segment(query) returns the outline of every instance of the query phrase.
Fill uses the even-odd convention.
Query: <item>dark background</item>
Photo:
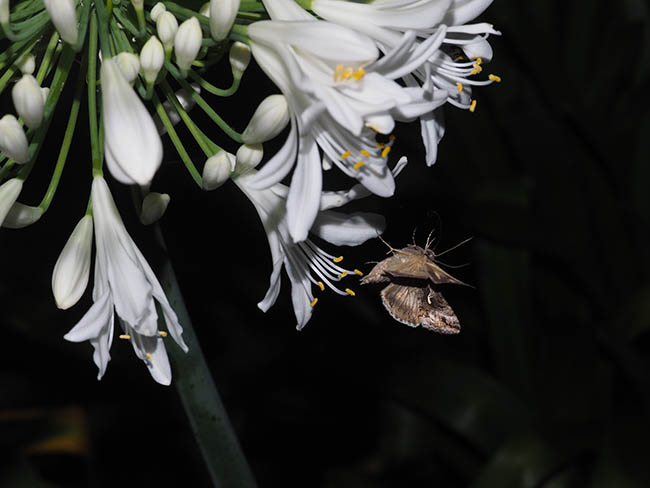
[[[650,487],[648,460],[650,390],[647,348],[650,337],[650,116],[647,92],[650,69],[650,9],[647,1],[541,0],[496,0],[485,16],[504,36],[491,38],[496,57],[488,70],[502,76],[503,83],[478,90],[476,114],[446,107],[447,129],[435,167],[424,166],[418,124],[400,127],[392,154],[411,158],[392,199],[368,198],[349,207],[382,212],[389,223],[384,237],[396,248],[408,244],[415,227],[420,245],[433,228],[441,251],[471,236],[475,239],[444,257],[451,264],[470,263],[453,274],[477,288],[447,286],[443,292],[461,320],[462,333],[447,337],[396,323],[382,308],[378,286],[358,287],[355,299],[323,293],[311,321],[301,333],[296,331],[286,275],[278,302],[266,315],[255,307],[266,291],[271,265],[266,238],[253,207],[231,182],[211,193],[200,192],[177,161],[163,165],[152,188],[172,195],[162,226],[184,296],[203,349],[244,450],[261,487],[405,487]],[[85,210],[90,181],[90,154],[81,130],[52,208],[33,228],[1,232],[0,439],[0,487],[210,486],[175,389],[154,383],[127,343],[115,340],[107,375],[98,383],[89,344],[71,344],[61,339],[91,305],[89,293],[71,311],[57,311],[50,290],[51,269],[71,230]],[[272,89],[252,65],[235,100],[207,99],[241,131],[259,100]],[[137,224],[127,189],[110,182],[129,231],[153,263],[158,252],[148,231]],[[58,148],[52,135],[52,152],[44,151],[20,201],[36,205],[45,189]],[[376,239],[356,249],[343,249],[347,265],[369,271],[368,261],[382,259],[386,248]],[[215,77],[229,83],[229,67]]]

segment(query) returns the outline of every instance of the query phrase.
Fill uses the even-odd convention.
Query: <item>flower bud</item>
[[[202,33],[199,21],[196,17],[190,17],[180,25],[174,39],[174,46],[176,58],[176,63],[181,70],[185,70],[189,69],[192,63],[196,58],[201,46],[202,38]]]
[[[33,54],[27,54],[20,57],[16,63],[23,74],[33,74],[35,67],[35,58]]]
[[[142,203],[142,207],[140,215],[140,220],[142,224],[149,225],[159,220],[164,214],[170,201],[170,196],[167,194],[163,194],[155,192],[152,192],[147,194]]]
[[[248,125],[242,134],[242,140],[248,144],[262,143],[271,139],[278,135],[287,125],[290,118],[288,106],[286,99],[283,95],[276,94],[269,96],[262,101],[255,111]]]
[[[202,176],[204,190],[213,190],[224,184],[230,177],[235,165],[235,156],[223,150],[219,150],[215,155],[209,157],[204,166]]]
[[[141,10],[143,10],[144,6],[144,0],[131,0],[131,3],[133,7],[136,11]]]
[[[75,0],[42,0],[48,12],[54,26],[63,40],[69,44],[75,44],[78,38],[77,19],[75,5]]]
[[[14,86],[12,90],[12,97],[15,109],[26,125],[30,128],[34,129],[40,126],[43,118],[44,110],[44,102],[38,81],[31,74],[25,74]]]
[[[231,29],[240,6],[240,0],[210,0],[210,16],[209,14],[211,36],[216,41],[220,41],[226,38]]]
[[[263,148],[261,144],[245,144],[240,146],[236,154],[236,168],[239,173],[242,173],[257,166],[261,161],[263,157]]]
[[[151,36],[142,48],[140,55],[140,63],[146,82],[150,84],[155,82],[157,76],[164,63],[164,49],[162,43],[158,40],[156,36]]]
[[[23,180],[17,178],[13,178],[0,185],[0,224],[3,223],[7,215],[16,201],[23,187]]]
[[[76,304],[83,294],[88,284],[90,267],[93,230],[93,220],[90,215],[86,215],[79,221],[65,245],[55,265],[52,276],[52,290],[58,309],[67,309]]]
[[[211,3],[207,2],[203,4],[199,10],[199,14],[209,18],[210,16],[210,4]]]
[[[4,25],[8,23],[9,21],[9,17],[10,13],[9,8],[9,0],[0,0],[0,24]]]
[[[28,146],[27,138],[22,128],[15,117],[11,114],[7,114],[0,119],[0,150],[15,161],[20,164],[26,163],[29,159]]]
[[[44,103],[46,103],[49,95],[50,89],[49,87],[41,87],[41,93],[43,100]]]
[[[161,14],[167,10],[165,5],[161,2],[157,2],[152,8],[150,12],[150,16],[153,21],[153,22],[157,22],[157,20],[160,15]]]
[[[170,51],[173,48],[175,36],[178,30],[178,23],[172,12],[164,11],[158,15],[156,22],[157,35],[164,47],[166,52]]]
[[[250,63],[251,55],[250,46],[236,40],[230,48],[229,57],[233,78],[239,80]]]
[[[39,220],[43,213],[43,210],[39,207],[25,205],[19,202],[15,202],[10,209],[5,218],[2,227],[16,229],[27,227]]]
[[[140,61],[137,55],[132,53],[124,52],[120,52],[115,58],[120,70],[124,76],[128,83],[132,85],[137,77],[140,70]]]

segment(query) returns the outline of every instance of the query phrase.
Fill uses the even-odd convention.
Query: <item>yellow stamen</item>
[[[457,82],[456,85],[458,89],[459,94],[461,91],[462,93],[463,87],[463,86],[461,82]]]
[[[481,65],[483,61],[481,57],[476,57],[478,58],[475,58],[476,65]]]
[[[348,276],[348,272],[342,272],[339,276],[339,278],[346,278],[344,277]]]
[[[381,143],[377,143],[376,146],[378,148],[384,148],[385,146],[385,144]]]
[[[341,75],[340,79],[344,81],[345,80],[349,79],[353,74],[354,72],[352,68],[350,67],[348,67],[344,69],[342,74]]]
[[[353,77],[356,81],[359,81],[365,74],[365,70],[363,70],[360,66],[354,74]]]
[[[324,285],[320,280],[318,283],[317,281],[317,284],[321,291],[324,291],[325,290],[325,286]]]
[[[351,152],[349,151],[344,152],[341,156],[341,159],[345,159],[349,157],[351,154]]]
[[[132,339],[131,338],[131,336],[127,334],[121,334],[120,336],[119,334],[119,339],[126,340]]]
[[[359,270],[358,269],[354,269],[354,273],[358,275],[359,276],[363,276],[363,273]]]
[[[354,291],[348,288],[346,288],[345,291],[347,293],[351,296],[355,296],[357,294]]]
[[[336,66],[334,72],[334,81],[336,81],[340,80],[345,68],[344,67],[344,66],[340,64]]]
[[[462,55],[458,55],[454,60],[456,61],[460,61],[464,60],[464,57]]]
[[[396,138],[396,136],[394,135],[390,135],[389,138],[390,141],[394,141]]]
[[[497,83],[500,83],[502,80],[500,76],[492,74],[491,74],[487,77],[492,81],[493,81]]]
[[[339,257],[333,259],[333,262],[338,263],[342,261],[343,260],[343,256],[339,256]]]
[[[311,307],[314,307],[317,303],[318,302],[318,298],[314,298],[312,302],[311,303]]]
[[[353,167],[355,170],[359,170],[365,163],[363,161],[359,161],[353,165]]]
[[[168,333],[165,331],[159,331],[159,335],[164,338],[168,336]]]
[[[479,65],[475,64],[474,67],[474,69],[471,73],[470,71],[470,75],[476,75],[482,72],[483,68]]]
[[[370,157],[370,153],[369,152],[365,150],[361,150],[360,153],[362,155],[368,157]]]
[[[382,151],[381,156],[383,157],[381,158],[386,158],[390,152],[391,150],[391,146],[386,146]]]
[[[146,353],[146,355],[145,355],[147,359],[147,360],[152,361],[153,358],[151,354],[150,353]]]
[[[474,113],[476,108],[477,102],[477,100],[472,100],[471,104],[469,108],[469,111],[473,113],[473,111]]]

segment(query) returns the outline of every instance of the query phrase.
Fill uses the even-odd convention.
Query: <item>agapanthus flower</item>
[[[98,380],[104,375],[110,358],[110,349],[114,332],[114,320],[116,314],[123,331],[121,337],[130,341],[138,358],[144,362],[155,381],[166,386],[171,383],[171,370],[164,343],[167,332],[184,351],[188,349],[181,336],[182,328],[157,279],[146,260],[129,235],[122,221],[105,180],[100,175],[93,179],[91,195],[94,221],[96,252],[93,297],[93,304],[80,321],[64,337],[71,342],[90,341],[94,349],[93,359],[99,370]],[[167,331],[159,331],[156,303],[161,307]]]

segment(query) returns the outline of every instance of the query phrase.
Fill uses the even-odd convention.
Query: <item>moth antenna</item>
[[[473,239],[473,237],[469,237],[463,241],[444,251],[440,253],[435,255],[436,259],[436,262],[438,257],[443,255],[457,248]]]
[[[466,263],[458,265],[453,265],[440,261],[437,258],[435,261],[436,264],[440,264],[446,267],[453,269],[457,269],[465,267],[470,265],[472,263]]]
[[[434,246],[432,250],[435,252],[435,250],[441,241],[442,235],[442,220],[439,213],[436,211],[432,211],[435,216],[438,222],[438,226],[440,230],[440,236]],[[432,232],[436,227],[437,226],[433,226]],[[426,246],[427,250],[430,247]],[[433,242],[430,243],[433,244]]]
[[[396,252],[396,251],[382,236],[378,234],[377,238],[378,237],[389,249],[389,252]]]
[[[435,230],[435,228],[433,228],[428,235],[427,238],[425,245],[425,249],[429,249],[430,244],[434,243],[433,242],[431,239],[432,236]]]
[[[416,237],[417,227],[415,227],[412,234],[412,243],[415,247],[416,245]]]

